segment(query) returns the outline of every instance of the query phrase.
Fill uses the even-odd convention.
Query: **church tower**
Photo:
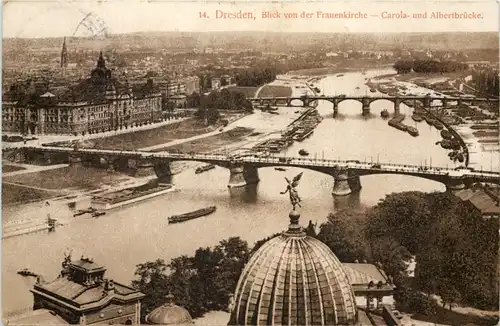
[[[62,71],[64,75],[66,69],[68,65],[67,50],[66,42],[66,38],[64,37],[61,54],[61,58],[60,62]]]

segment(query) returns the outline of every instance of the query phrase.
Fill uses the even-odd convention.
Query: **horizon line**
[[[129,35],[143,33],[141,34],[156,33],[179,33],[177,34],[186,33],[198,34],[221,33],[258,33],[281,34],[327,34],[334,35],[342,34],[346,35],[353,34],[366,34],[370,35],[385,34],[392,34],[396,35],[409,34],[461,34],[488,33],[498,33],[498,30],[486,31],[427,31],[417,32],[419,31],[411,32],[364,32],[358,31],[343,32],[307,31],[288,31],[284,32],[278,31],[254,30],[236,31],[226,30],[228,31],[186,31],[172,30],[164,31],[158,30],[156,31],[142,31],[119,33],[109,33],[105,36],[33,36],[29,37],[17,36],[2,37],[2,40],[17,39],[46,39],[73,38],[75,39],[80,38],[84,39],[103,38],[98,40],[104,40],[109,37]]]

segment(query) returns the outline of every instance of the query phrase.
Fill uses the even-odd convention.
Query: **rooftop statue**
[[[280,194],[285,194],[288,192],[290,197],[290,201],[293,207],[294,211],[296,207],[297,206],[301,207],[300,202],[301,202],[301,198],[300,198],[296,189],[303,174],[303,171],[296,176],[294,177],[292,181],[285,177],[285,179],[288,183],[287,188],[284,192],[280,192]]]

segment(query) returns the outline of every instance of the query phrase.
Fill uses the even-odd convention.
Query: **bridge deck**
[[[459,170],[443,167],[424,167],[406,164],[363,162],[352,160],[317,159],[297,157],[263,157],[256,154],[251,154],[244,156],[217,154],[207,154],[195,153],[191,154],[181,153],[137,151],[122,151],[98,149],[77,149],[65,147],[51,147],[39,146],[37,147],[23,147],[26,149],[56,153],[65,153],[79,155],[95,155],[115,157],[124,157],[137,159],[175,161],[183,160],[188,161],[196,161],[218,163],[229,163],[252,164],[259,166],[285,166],[311,168],[338,168],[379,173],[385,172],[417,175],[426,176],[446,176],[458,178],[468,178],[498,181],[500,178],[500,172],[492,171],[476,171],[464,168]]]

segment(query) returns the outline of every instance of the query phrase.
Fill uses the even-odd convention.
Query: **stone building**
[[[123,84],[113,77],[112,72],[107,67],[101,51],[96,67],[92,71],[90,77],[68,88],[52,92],[49,88],[47,83],[43,84],[30,81],[26,84],[14,84],[4,95],[2,103],[2,127],[4,132],[27,134],[77,134],[95,133],[126,128],[154,121],[161,118],[162,104],[161,94],[149,79],[143,86],[131,87],[127,82]]]
[[[307,235],[298,223],[300,215],[296,210],[291,211],[289,229],[280,235],[269,240],[253,254],[239,278],[234,297],[229,325],[390,325],[399,325],[398,319],[385,320],[382,314],[371,314],[369,309],[361,309],[357,306],[355,296],[356,291],[345,267],[324,243]],[[365,294],[370,295],[373,286],[359,284]],[[388,311],[387,318],[391,318],[390,309],[384,306],[382,311]],[[362,278],[355,277],[362,284],[369,278]],[[392,293],[393,287],[383,289]]]
[[[68,255],[63,263],[63,269],[59,277],[51,282],[42,282],[38,279],[32,290],[34,297],[33,311],[29,314],[7,321],[12,325],[45,324],[78,324],[82,325],[99,324],[120,324],[131,325],[140,323],[140,311],[141,307],[140,300],[145,296],[141,292],[112,280],[104,278],[105,268],[84,257],[73,262]]]

